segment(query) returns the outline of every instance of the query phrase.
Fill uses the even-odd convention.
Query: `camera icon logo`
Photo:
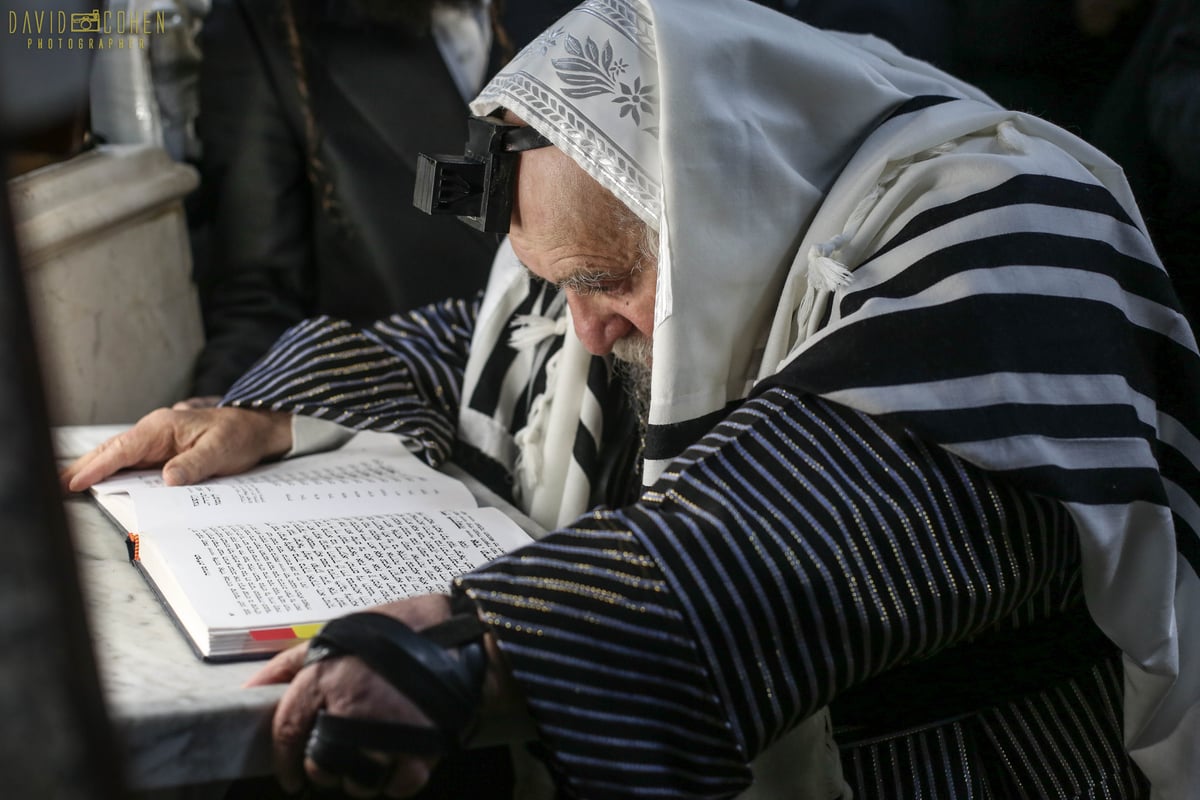
[[[100,12],[97,10],[92,12],[82,13],[72,13],[70,16],[70,25],[72,33],[96,33],[100,31]]]

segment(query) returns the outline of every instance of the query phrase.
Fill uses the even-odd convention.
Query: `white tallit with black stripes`
[[[896,420],[961,457],[1065,504],[1081,532],[1088,606],[1098,624],[1126,653],[1126,740],[1160,797],[1195,797],[1200,778],[1200,359],[1120,172],[1099,152],[1042,120],[998,109],[976,91],[871,39],[827,35],[741,0],[589,0],[525,49],[474,101],[475,114],[508,107],[543,133],[661,234],[646,482],[757,384],[782,383],[868,413]],[[573,455],[580,435],[599,440],[600,405],[588,387],[588,356],[572,333],[562,302],[535,309],[526,277],[507,250],[500,255],[484,303],[466,376],[459,436],[515,471],[523,503],[543,525],[561,525],[588,508],[588,472]],[[513,436],[512,409],[546,358],[552,359],[526,424]],[[508,344],[519,326],[521,349]]]

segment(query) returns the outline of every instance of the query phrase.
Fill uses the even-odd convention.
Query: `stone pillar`
[[[204,341],[198,301],[191,279],[191,260],[181,199],[198,184],[194,169],[172,161],[161,148],[141,146],[104,146],[10,180],[8,186],[53,425],[132,422],[147,412],[187,396],[193,362]]]

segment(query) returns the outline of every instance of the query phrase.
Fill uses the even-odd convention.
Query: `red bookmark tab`
[[[251,638],[256,641],[265,641],[288,640],[297,638],[292,628],[287,628],[268,629],[258,630],[251,630],[250,633]]]

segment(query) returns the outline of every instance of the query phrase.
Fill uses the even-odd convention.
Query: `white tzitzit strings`
[[[526,425],[514,434],[514,441],[517,447],[517,455],[514,467],[518,479],[514,486],[514,493],[517,499],[524,499],[524,495],[536,485],[542,473],[544,460],[541,446],[544,434],[545,422],[553,397],[560,350],[547,361],[545,371],[545,390],[532,404]],[[530,350],[549,338],[561,336],[566,333],[570,321],[565,313],[556,319],[534,314],[514,316],[509,342],[510,346],[519,351]]]
[[[955,141],[949,141],[902,159],[889,162],[870,192],[863,197],[849,216],[842,232],[827,240],[814,245],[808,250],[805,276],[807,287],[796,316],[799,331],[805,330],[816,311],[822,310],[830,294],[849,285],[853,280],[853,271],[846,263],[834,257],[850,244],[861,228],[863,223],[882,197],[907,167],[953,150],[956,145]]]
[[[534,314],[517,315],[513,318],[512,329],[509,340],[509,345],[519,351],[528,350],[550,337],[563,335],[567,329],[567,319],[565,315],[556,319]]]

